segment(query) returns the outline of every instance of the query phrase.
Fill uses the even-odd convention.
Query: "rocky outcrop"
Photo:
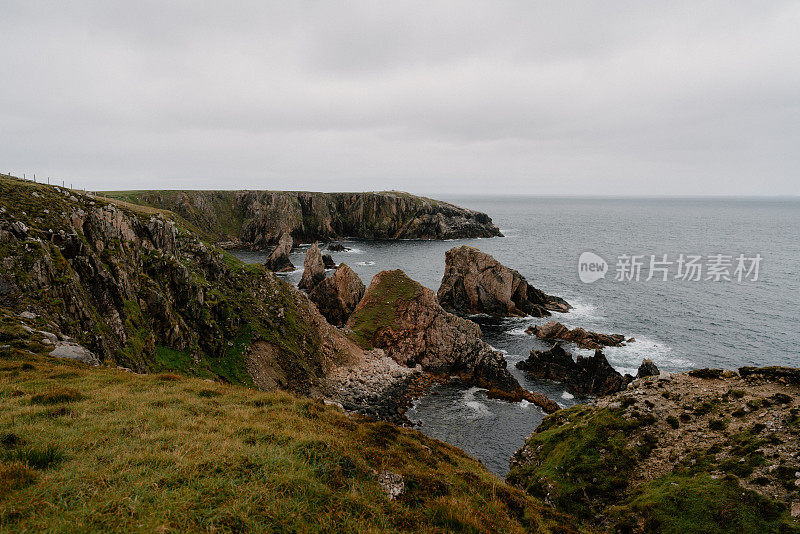
[[[298,285],[299,289],[309,292],[318,284],[325,279],[325,268],[321,252],[317,244],[316,242],[307,251],[304,261],[304,270],[300,281]]]
[[[656,376],[660,375],[660,371],[656,365],[652,360],[648,359],[643,359],[641,364],[638,369],[636,377],[638,378],[642,378],[650,376]]]
[[[336,252],[343,252],[351,249],[349,249],[340,243],[336,242],[337,243],[331,243],[327,246],[327,250],[329,251]]]
[[[603,396],[622,390],[627,386],[628,380],[612,367],[599,349],[593,356],[587,357],[579,355],[575,361],[572,354],[564,350],[557,342],[552,348],[546,351],[532,350],[528,359],[517,363],[516,367],[524,371],[534,378],[552,380],[563,384],[567,391],[574,395],[587,396]]]
[[[329,269],[335,269],[337,266],[331,255],[327,254],[322,254],[323,265],[326,270]]]
[[[463,314],[474,314],[483,313],[495,316],[519,316],[530,315],[536,317],[549,316],[551,311],[567,312],[571,306],[561,298],[548,295],[528,284],[524,277],[514,270],[502,265],[491,256],[473,247],[464,245],[447,251],[444,276],[437,294],[440,304],[448,311]]]
[[[591,349],[597,349],[607,346],[620,346],[624,345],[625,337],[620,334],[602,334],[595,332],[585,330],[579,327],[574,329],[570,329],[561,323],[553,321],[549,321],[543,326],[534,325],[525,330],[526,333],[543,339],[552,340],[559,340],[572,342],[582,348]]]
[[[144,191],[109,193],[120,200],[173,211],[221,242],[238,243],[256,249],[264,249],[276,243],[283,233],[290,234],[297,242],[304,243],[354,237],[364,239],[447,239],[501,236],[500,231],[486,214],[463,208],[444,202],[400,192],[332,193],[262,191]]]
[[[10,333],[25,351],[125,367],[141,373],[162,370],[215,376],[228,382],[258,385],[266,389],[278,387],[309,394],[321,388],[327,373],[363,352],[322,317],[305,295],[260,266],[246,267],[203,242],[192,230],[172,214],[138,206],[115,202],[56,187],[0,177],[0,310],[10,310]],[[25,317],[35,317],[34,324],[24,326],[54,333],[57,339],[22,339],[34,335],[15,323],[30,320]],[[0,338],[1,350],[14,355],[19,347]]]
[[[542,497],[559,511],[571,513],[605,532],[796,532],[799,526],[791,519],[791,509],[800,499],[800,432],[800,384],[783,380],[800,371],[783,367],[779,377],[769,368],[749,368],[744,374],[720,369],[709,372],[664,374],[634,380],[625,390],[548,416],[513,456],[508,481],[531,494]]]
[[[289,256],[293,247],[294,242],[292,238],[287,232],[281,235],[278,243],[265,262],[266,268],[274,272],[285,272],[294,271],[295,267],[291,262]]]
[[[332,325],[339,326],[345,325],[350,316],[364,295],[366,287],[356,273],[346,264],[341,264],[331,277],[325,278],[310,291],[309,297],[317,306],[320,312]]]
[[[402,270],[381,271],[375,276],[361,301],[348,322],[354,336],[364,348],[382,348],[389,357],[408,367],[420,365],[423,370],[440,375],[457,375],[472,383],[509,392],[521,392],[521,387],[506,368],[506,362],[501,353],[494,351],[482,340],[480,327],[474,323],[447,312],[439,305],[433,292],[407,277]]]

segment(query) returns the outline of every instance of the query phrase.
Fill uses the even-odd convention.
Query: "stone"
[[[570,329],[561,323],[553,321],[549,321],[545,325],[541,326],[535,325],[528,328],[525,332],[530,335],[549,340],[559,340],[573,342],[582,348],[593,349],[598,349],[604,346],[621,346],[625,340],[624,336],[620,334],[601,334],[596,332],[588,331],[581,328]]]
[[[796,518],[800,517],[800,502],[792,502],[791,505],[791,516],[792,518]]]
[[[345,325],[350,316],[364,295],[366,287],[358,276],[350,267],[343,263],[339,266],[331,277],[326,278],[312,289],[309,294],[309,298],[316,304],[320,312],[330,324],[337,326]]]
[[[278,244],[273,250],[265,262],[266,268],[274,272],[288,272],[296,269],[289,259],[289,255],[293,247],[294,242],[292,238],[288,233],[284,233],[280,237]]]
[[[379,485],[386,495],[388,500],[393,500],[404,494],[405,489],[403,476],[389,471],[383,470],[377,476]]]
[[[37,319],[38,315],[29,311],[24,311],[19,314],[19,318],[20,317],[24,319],[32,320]]]
[[[325,279],[325,269],[322,254],[316,242],[307,251],[304,261],[304,270],[300,281],[298,285],[299,289],[309,292],[318,284]]]
[[[636,377],[641,378],[648,376],[659,376],[660,372],[658,368],[652,360],[645,358],[638,369]]]
[[[58,358],[76,360],[92,366],[99,366],[100,362],[96,355],[84,347],[72,341],[60,341],[55,344],[55,348],[50,352],[50,356]]]
[[[534,378],[552,380],[563,384],[570,394],[583,396],[602,396],[618,392],[628,387],[628,380],[613,368],[599,349],[590,357],[579,356],[574,360],[572,354],[564,350],[558,342],[552,348],[546,351],[531,350],[530,356],[525,360],[517,363],[516,367],[524,371]]]
[[[504,266],[491,256],[473,247],[464,245],[446,251],[445,272],[437,294],[439,301],[443,308],[451,312],[463,314],[474,314],[483,313],[494,316],[522,316],[529,315],[537,317],[549,316],[551,311],[567,312],[571,306],[561,298],[550,296],[528,284],[525,278],[517,271]]]
[[[323,264],[325,269],[335,269],[337,265],[336,264],[331,255],[327,254],[323,254],[322,256]]]

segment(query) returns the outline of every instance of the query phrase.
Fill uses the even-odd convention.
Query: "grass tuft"
[[[48,405],[73,402],[84,398],[80,392],[72,388],[53,386],[41,393],[31,396],[31,404]]]

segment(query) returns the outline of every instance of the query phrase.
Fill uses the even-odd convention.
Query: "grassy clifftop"
[[[337,409],[286,393],[267,393],[173,374],[141,375],[109,369],[92,369],[73,362],[61,362],[23,352],[0,358],[0,531],[121,531],[174,532],[180,531],[393,532],[581,532],[568,519],[492,476],[484,467],[457,449],[410,430],[345,415]],[[395,500],[388,500],[377,479],[383,471],[402,476],[405,490]]]

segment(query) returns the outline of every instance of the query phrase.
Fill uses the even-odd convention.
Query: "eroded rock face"
[[[399,192],[331,193],[264,191],[145,191],[134,195],[126,194],[124,200],[174,211],[220,241],[240,243],[255,249],[264,249],[277,243],[281,234],[290,233],[299,242],[327,241],[351,236],[363,239],[444,239],[501,236],[500,232],[488,215],[440,201]],[[231,216],[241,219],[238,225],[230,225]]]
[[[501,264],[491,256],[473,247],[464,245],[447,251],[444,277],[437,293],[440,304],[448,311],[464,314],[484,313],[495,316],[521,316],[528,315],[539,317],[550,315],[550,311],[567,312],[571,306],[561,298],[550,296],[530,285],[520,273]]]
[[[343,326],[347,321],[364,295],[366,287],[356,273],[346,264],[341,264],[331,277],[325,278],[310,291],[309,297],[317,306],[321,314],[327,319],[330,324],[337,326]]]
[[[572,354],[564,350],[557,342],[552,348],[546,351],[540,351],[532,350],[528,359],[517,363],[516,367],[524,371],[535,378],[551,380],[562,383],[569,392],[575,395],[586,396],[601,396],[617,392],[626,387],[629,381],[611,366],[601,351],[597,350],[593,356],[587,357],[579,356],[574,360]]]
[[[299,289],[309,292],[318,284],[325,279],[325,268],[321,252],[316,242],[315,243],[307,251],[304,261],[304,271],[298,286]]]
[[[472,322],[447,312],[439,305],[433,292],[407,277],[402,270],[380,272],[374,278],[347,324],[359,342],[365,348],[373,347],[382,348],[388,356],[408,367],[421,366],[423,370],[440,375],[459,375],[464,379],[483,386],[511,392],[521,392],[521,387],[506,368],[506,362],[501,353],[494,351],[482,340],[480,327]]]
[[[620,334],[602,334],[595,332],[587,331],[582,328],[569,329],[564,325],[558,322],[550,321],[542,326],[534,325],[525,330],[528,335],[534,335],[540,338],[550,340],[559,340],[573,342],[582,348],[593,349],[598,349],[604,346],[620,346],[624,345],[625,337]]]
[[[283,233],[277,245],[265,262],[266,268],[274,272],[287,272],[295,270],[294,265],[290,262],[289,256],[294,244],[292,237],[287,233]]]

